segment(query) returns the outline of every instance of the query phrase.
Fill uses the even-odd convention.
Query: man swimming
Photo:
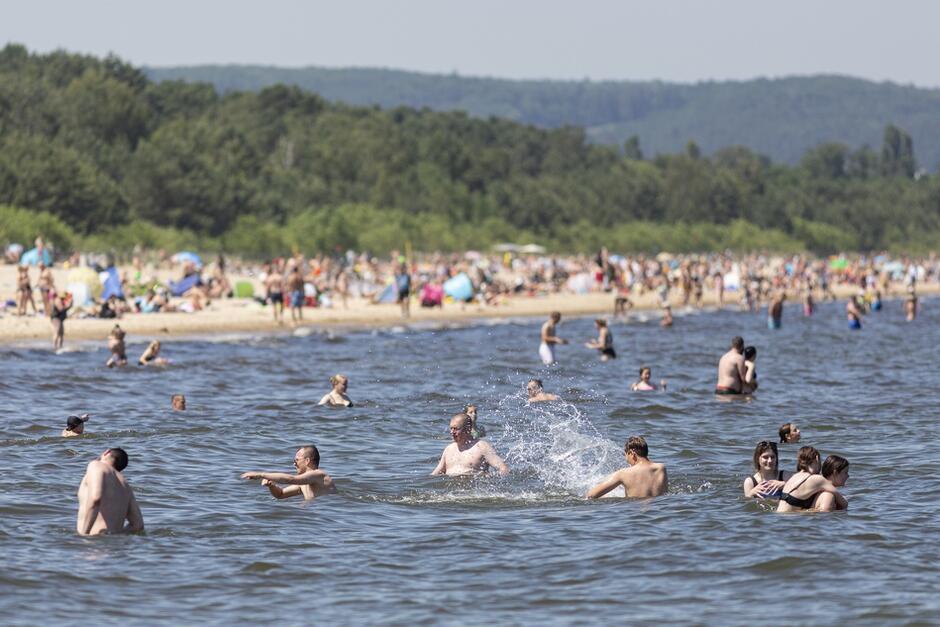
[[[472,435],[472,420],[466,413],[458,413],[452,417],[449,427],[450,434],[454,441],[445,448],[438,464],[430,474],[454,476],[485,473],[491,466],[497,469],[500,475],[509,475],[509,467],[490,444],[484,440],[475,439]]]
[[[176,411],[186,411],[186,397],[182,394],[176,394],[171,397],[171,404],[172,408]]]
[[[74,415],[68,416],[66,426],[61,435],[63,437],[74,437],[82,435],[84,432],[84,423],[89,420],[89,414],[86,413],[79,416]]]
[[[316,446],[312,445],[302,446],[296,453],[293,462],[298,474],[293,474],[277,472],[244,472],[240,478],[249,480],[260,479],[261,485],[268,488],[272,496],[278,499],[284,499],[296,495],[302,495],[305,499],[310,500],[323,495],[336,493],[336,489],[332,479],[329,475],[319,468],[320,454]],[[287,487],[282,488],[276,484],[287,484]]]
[[[718,379],[715,390],[716,395],[737,395],[742,393],[743,385],[746,374],[746,367],[743,354],[744,348],[744,341],[742,337],[736,335],[731,342],[731,348],[720,359],[718,366]]]
[[[561,321],[561,313],[556,311],[551,313],[549,319],[542,325],[540,334],[541,342],[539,348],[539,354],[542,361],[546,366],[556,363],[554,348],[556,344],[567,344],[567,340],[562,339],[556,335],[556,325]]]
[[[78,491],[79,507],[76,526],[79,535],[91,535],[141,532],[144,528],[143,517],[132,490],[122,474],[128,463],[128,456],[122,448],[109,448],[99,458],[89,463]]]
[[[633,436],[625,444],[624,451],[629,467],[616,471],[606,480],[590,489],[586,496],[591,499],[600,498],[619,486],[623,486],[626,497],[642,498],[663,495],[669,486],[665,464],[651,462],[648,457],[648,446],[644,438],[640,436]]]
[[[526,384],[527,397],[528,403],[536,402],[557,401],[561,399],[557,395],[544,392],[542,381],[539,379],[532,379]]]

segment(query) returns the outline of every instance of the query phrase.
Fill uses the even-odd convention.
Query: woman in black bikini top
[[[814,508],[818,496],[823,493],[831,493],[838,505],[845,506],[846,502],[831,481],[820,475],[820,454],[814,447],[805,446],[799,450],[797,460],[797,473],[784,485],[778,506],[778,511],[808,510]],[[795,495],[808,481],[809,483],[804,497]],[[788,486],[796,479],[793,487]],[[802,472],[806,476],[798,477]]]
[[[753,457],[753,465],[756,473],[748,476],[744,481],[743,488],[745,497],[766,498],[779,498],[780,491],[789,475],[778,468],[778,453],[776,443],[769,441],[761,441],[756,446]],[[763,484],[763,488],[758,492],[757,487]]]

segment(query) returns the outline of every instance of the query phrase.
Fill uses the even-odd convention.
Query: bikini
[[[778,488],[772,492],[762,495],[758,495],[759,498],[779,498],[782,493],[782,488]],[[777,474],[777,481],[783,481],[784,471],[780,469]],[[754,488],[760,483],[752,475],[748,477],[752,482]]]
[[[815,497],[822,491],[819,491],[806,498],[798,498],[791,495],[791,493],[781,493],[781,500],[794,507],[805,510],[813,508]],[[798,489],[807,480],[814,475],[808,474],[793,490]]]

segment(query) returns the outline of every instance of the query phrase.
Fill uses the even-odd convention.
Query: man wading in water
[[[302,495],[308,500],[327,494],[334,494],[336,490],[331,477],[319,468],[320,456],[318,449],[313,445],[307,445],[299,449],[295,454],[294,465],[297,469],[297,474],[274,472],[246,472],[241,475],[241,479],[261,479],[261,485],[267,487],[272,495],[278,499],[288,498],[295,495]],[[281,488],[276,484],[287,484],[287,487]]]
[[[617,487],[623,486],[626,497],[652,497],[664,494],[669,486],[665,464],[651,462],[648,458],[648,447],[644,438],[640,436],[633,436],[626,442],[624,450],[626,459],[630,467],[616,471],[605,481],[590,489],[586,496],[592,499],[601,497]]]
[[[113,448],[105,451],[100,458],[89,463],[78,492],[79,506],[76,528],[80,535],[92,535],[126,533],[142,531],[144,527],[142,515],[131,488],[122,474],[128,463],[128,456],[122,448]]]
[[[451,418],[449,430],[454,442],[447,446],[444,450],[438,465],[431,474],[436,475],[445,474],[451,476],[485,473],[490,466],[495,467],[501,476],[509,474],[509,468],[488,442],[473,438],[471,434],[472,428],[472,420],[466,413],[458,413]]]
[[[730,350],[722,356],[718,365],[718,379],[715,390],[716,395],[741,395],[746,373],[746,367],[743,354],[744,348],[744,342],[742,337],[736,335],[732,340]]]

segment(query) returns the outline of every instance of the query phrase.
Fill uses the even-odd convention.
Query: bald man
[[[449,431],[454,441],[444,449],[439,463],[431,474],[454,476],[485,473],[492,467],[496,468],[500,475],[509,475],[509,468],[488,442],[472,437],[472,422],[471,417],[464,413],[458,413],[451,418]]]

